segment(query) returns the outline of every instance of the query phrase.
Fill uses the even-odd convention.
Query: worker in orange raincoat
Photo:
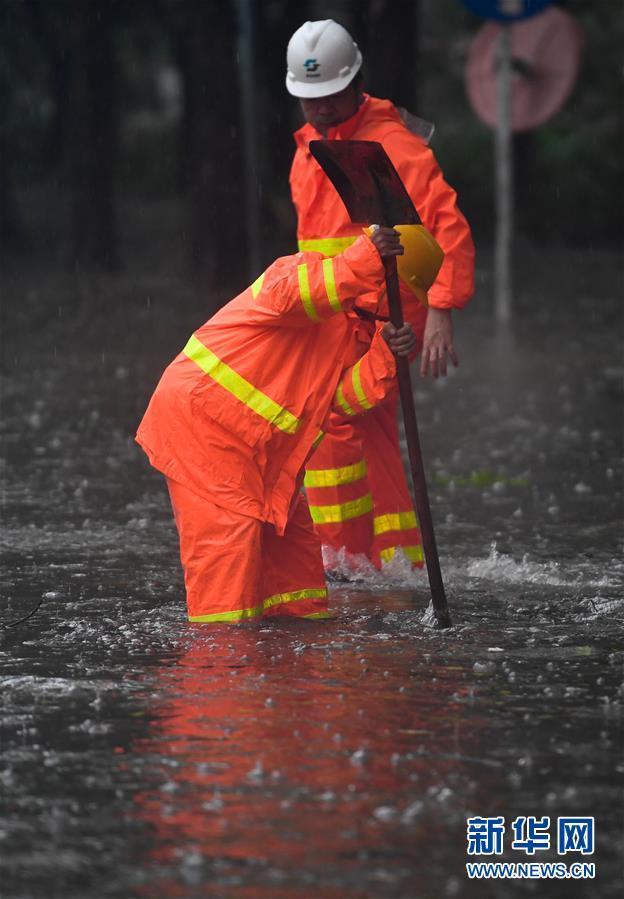
[[[455,192],[445,181],[433,154],[421,137],[409,130],[399,110],[390,102],[363,93],[361,52],[347,31],[333,20],[307,22],[294,33],[288,45],[286,87],[299,100],[307,123],[295,133],[296,150],[290,174],[291,191],[298,217],[299,250],[317,250],[330,256],[345,250],[360,231],[351,221],[337,192],[309,151],[308,142],[317,139],[379,141],[397,170],[423,222],[445,253],[444,261],[427,297],[401,282],[401,295],[405,319],[413,325],[422,352],[420,374],[447,375],[447,355],[456,367],[458,362],[453,343],[451,308],[461,308],[473,294],[474,247],[468,225],[457,205]],[[378,567],[394,558],[398,546],[414,565],[422,565],[423,557],[419,528],[401,461],[396,414],[396,394],[355,421],[337,412],[328,425],[328,434],[309,463],[305,481],[312,516],[323,543],[328,567],[340,567],[336,552],[342,550],[346,564],[356,565],[363,554]],[[366,324],[360,323],[360,337],[366,341]]]
[[[278,259],[257,280],[198,329],[163,374],[137,432],[137,439],[154,466],[166,476],[179,535],[189,617],[193,622],[239,621],[258,616],[287,615],[309,618],[327,617],[327,592],[320,547],[301,488],[306,463],[322,437],[330,408],[348,407],[354,414],[377,404],[393,389],[396,370],[394,354],[409,354],[416,342],[411,326],[379,325],[363,350],[356,336],[350,310],[375,315],[383,296],[384,272],[382,258],[404,254],[397,230],[379,227],[370,237],[363,235],[342,254],[330,259],[312,251]]]

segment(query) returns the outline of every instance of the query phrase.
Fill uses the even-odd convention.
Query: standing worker
[[[417,251],[408,246],[404,254],[397,230],[379,227],[330,260],[313,251],[278,259],[250,286],[199,328],[164,372],[139,427],[137,438],[153,465],[166,476],[179,536],[189,618],[193,622],[236,622],[255,617],[286,615],[308,618],[327,617],[327,594],[319,537],[314,531],[302,487],[305,465],[324,433],[329,410],[343,404],[360,411],[381,402],[394,385],[396,369],[394,354],[407,355],[417,343],[412,326],[377,325],[372,338],[364,348],[357,340],[350,311],[355,308],[374,316],[384,295],[384,258],[402,256],[414,277],[431,268],[430,254],[440,248],[422,241]]]
[[[400,176],[424,224],[444,252],[444,261],[428,294],[419,286],[400,278],[401,296],[405,320],[413,325],[421,355],[420,375],[446,376],[448,357],[455,367],[459,364],[453,344],[452,308],[461,308],[473,294],[474,248],[468,224],[457,206],[455,191],[446,183],[434,156],[422,138],[408,130],[397,108],[390,102],[363,93],[362,54],[348,32],[333,20],[306,22],[293,35],[288,45],[286,86],[290,94],[299,98],[306,124],[295,133],[296,150],[290,174],[291,191],[298,218],[299,250],[317,250],[331,257],[345,250],[361,231],[351,222],[339,195],[310,152],[308,143],[316,139],[367,140],[380,142]],[[328,434],[309,463],[305,482],[312,517],[327,553],[325,562],[330,568],[340,564],[334,552],[347,551],[346,562],[353,565],[363,553],[378,568],[393,558],[399,546],[414,565],[423,565],[423,551],[416,517],[401,461],[397,422],[397,392],[380,405],[354,420],[344,409],[333,413]],[[374,332],[374,324],[362,317],[355,327],[364,345]],[[380,313],[387,316],[387,303]]]

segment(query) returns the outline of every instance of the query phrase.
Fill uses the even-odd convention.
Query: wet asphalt
[[[2,454],[3,479],[0,684],[2,691],[0,847],[4,898],[205,897],[255,899],[437,899],[444,897],[613,897],[621,895],[624,661],[622,413],[624,371],[618,277],[608,256],[597,284],[578,254],[528,261],[518,280],[516,319],[508,333],[495,327],[486,270],[481,270],[477,301],[456,319],[461,368],[444,382],[414,384],[431,502],[453,627],[443,631],[429,627],[427,578],[400,561],[381,575],[363,569],[355,580],[330,583],[335,620],[321,623],[265,621],[234,627],[187,624],[176,538],[164,485],[134,444],[132,435],[159,371],[179,349],[178,333],[161,334],[157,352],[141,341],[72,340],[62,341],[62,321],[30,346],[23,330],[4,351]],[[466,875],[468,817],[504,817],[504,854],[485,860],[595,862],[595,880],[471,880]],[[556,854],[556,820],[564,816],[595,817],[595,852]],[[551,846],[529,855],[511,847],[513,821],[520,816],[548,817]],[[148,334],[155,307],[139,302],[128,310],[128,326]],[[7,626],[42,602],[35,614],[17,627]],[[536,288],[533,262],[545,273]]]

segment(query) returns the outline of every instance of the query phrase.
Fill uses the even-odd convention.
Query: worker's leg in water
[[[352,556],[363,555],[370,556],[373,537],[373,505],[367,465],[363,450],[360,421],[346,422],[342,416],[331,414],[326,434],[306,467],[305,486],[310,509],[321,543],[338,551],[343,548]]]
[[[296,506],[283,536],[278,536],[272,526],[266,524],[263,535],[263,556],[260,592],[266,615],[286,615],[309,618],[329,618],[327,607],[327,590],[321,554],[320,540],[314,529],[305,496],[299,493]]]
[[[262,615],[263,608],[259,592],[259,586],[262,566],[262,537],[264,525],[259,520],[229,511],[213,504],[178,483],[168,479],[167,482],[180,539],[180,552],[184,575],[189,620],[196,622],[237,622]]]
[[[373,504],[373,530],[374,534],[370,558],[376,566],[380,567],[391,560],[399,547],[414,566],[422,566],[424,558],[416,514],[406,478],[400,451],[396,398],[393,398],[362,417],[361,425],[365,458],[368,466]]]

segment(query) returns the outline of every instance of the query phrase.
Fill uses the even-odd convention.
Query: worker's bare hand
[[[425,377],[430,373],[435,378],[447,376],[447,356],[456,368],[459,364],[453,344],[453,327],[450,310],[431,307],[429,306],[423,341],[423,348],[421,357],[420,376]]]
[[[408,356],[416,346],[416,337],[413,331],[412,326],[408,323],[404,324],[402,328],[398,329],[391,323],[389,322],[382,327],[382,335],[393,353],[398,356]]]
[[[404,254],[404,249],[400,242],[400,234],[394,228],[383,226],[373,226],[373,230],[370,236],[371,240],[377,249],[382,259],[394,257]]]

